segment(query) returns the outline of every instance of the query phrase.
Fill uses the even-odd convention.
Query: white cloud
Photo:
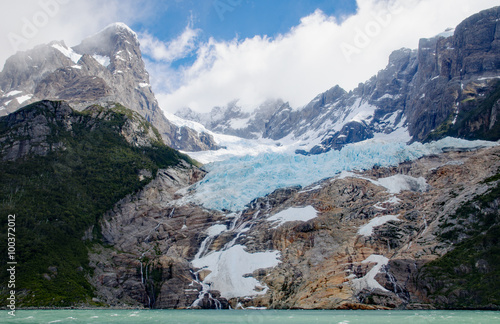
[[[162,108],[172,113],[186,106],[198,111],[206,111],[217,105],[224,105],[236,98],[244,108],[253,108],[268,98],[281,98],[290,102],[293,107],[299,107],[306,104],[319,93],[337,84],[349,90],[368,79],[386,66],[388,57],[392,51],[402,47],[417,48],[419,38],[434,36],[449,27],[454,27],[467,17],[481,10],[497,5],[497,0],[396,0],[358,0],[358,13],[340,21],[319,11],[302,19],[299,25],[293,28],[286,34],[271,38],[258,36],[248,39],[222,42],[211,39],[199,47],[197,60],[193,65],[177,72],[164,89],[160,87],[161,82],[156,83],[157,96]],[[151,72],[152,78],[165,79]]]
[[[142,33],[139,35],[141,47],[141,51],[155,60],[170,63],[176,60],[184,57],[190,53],[195,49],[195,41],[200,31],[199,29],[193,29],[190,22],[183,33],[175,39],[167,43],[161,41],[152,35],[146,32]]]

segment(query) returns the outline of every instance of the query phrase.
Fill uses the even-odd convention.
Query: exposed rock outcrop
[[[122,136],[131,144],[138,147],[150,147],[154,144],[162,141],[158,131],[153,127],[140,115],[118,104],[108,104],[107,108],[95,105],[87,107],[80,113],[74,110],[64,101],[45,101],[34,103],[26,107],[0,119],[0,126],[5,135],[0,138],[0,154],[3,160],[12,161],[31,155],[39,155],[43,156],[54,150],[65,149],[64,141],[54,141],[53,138],[62,139],[63,132],[71,134],[74,124],[81,126],[93,128],[94,119],[109,120],[115,119],[120,116],[124,117],[123,124],[119,130]]]

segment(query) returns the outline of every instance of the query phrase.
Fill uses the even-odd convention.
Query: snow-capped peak
[[[137,35],[129,26],[122,22],[116,22],[109,25],[102,30],[103,31],[110,29],[120,30],[121,31],[125,31],[131,34],[136,37],[137,37]]]

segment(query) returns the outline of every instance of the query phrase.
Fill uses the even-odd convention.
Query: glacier
[[[265,196],[280,188],[295,186],[305,187],[324,179],[333,177],[343,171],[360,171],[370,169],[376,166],[383,167],[395,166],[402,162],[415,160],[427,155],[438,154],[450,149],[471,149],[499,145],[495,142],[479,141],[469,141],[453,138],[446,138],[439,141],[423,144],[418,142],[408,145],[404,142],[390,142],[371,140],[349,145],[338,151],[332,151],[319,155],[305,156],[287,152],[281,153],[265,153],[254,156],[245,156],[233,157],[223,161],[219,161],[205,165],[205,170],[209,172],[204,179],[193,187],[193,194],[187,199],[191,202],[202,205],[206,208],[219,210],[240,211],[254,199]]]

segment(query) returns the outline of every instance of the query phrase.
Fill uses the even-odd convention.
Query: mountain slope
[[[0,76],[0,88],[2,95],[0,99],[0,114],[7,114],[28,103],[44,99],[65,100],[78,109],[82,109],[93,103],[102,105],[108,102],[118,102],[135,111],[152,123],[160,132],[166,144],[174,148],[192,151],[218,148],[209,134],[200,134],[191,129],[177,127],[168,121],[161,110],[150,86],[149,75],[145,68],[140,49],[140,45],[136,34],[124,24],[117,23],[109,26],[100,32],[83,40],[81,44],[70,49],[61,41],[39,46],[26,52],[20,52],[8,59]]]
[[[71,109],[66,102],[42,101],[28,106],[0,119],[0,147],[1,165],[0,180],[1,214],[16,214],[16,260],[19,265],[16,275],[19,306],[65,306],[90,302],[94,291],[85,278],[89,274],[87,243],[101,237],[98,222],[104,213],[125,196],[141,189],[152,180],[160,169],[178,165],[188,170],[191,159],[164,145],[158,132],[140,115],[119,105],[108,108],[91,106],[81,112]],[[2,239],[6,240],[6,218],[1,218]],[[7,255],[6,245],[1,248],[2,255]],[[6,286],[2,286],[1,295],[6,294]],[[6,278],[6,273],[1,273],[2,283]],[[3,257],[2,264],[7,264]]]
[[[162,175],[136,195],[121,201],[104,219],[101,230],[109,247],[97,246],[90,256],[95,272],[91,281],[98,291],[99,299],[113,305],[124,303],[156,308],[204,308],[254,306],[273,308],[337,309],[354,308],[463,308],[467,305],[456,299],[455,290],[441,287],[456,287],[470,296],[469,304],[476,308],[498,309],[498,292],[487,287],[496,283],[498,242],[492,238],[498,223],[498,192],[499,147],[481,148],[484,143],[446,140],[425,156],[393,166],[377,167],[361,172],[344,172],[305,186],[282,187],[263,197],[256,198],[238,211],[224,209],[243,191],[233,185],[225,189],[214,190],[213,182],[233,183],[229,175],[224,178],[210,177],[210,172],[229,172],[223,166],[214,165],[208,175],[194,187],[187,187],[190,183],[174,174]],[[240,174],[238,181],[250,187],[262,182],[247,170],[260,168],[264,160],[281,175],[292,173],[297,164],[278,159],[249,161],[242,169],[232,171]],[[216,205],[217,209],[206,210],[191,195],[205,196],[205,207]],[[464,287],[463,280],[465,274],[478,276],[470,285]],[[359,156],[367,147],[358,147],[358,152],[349,152],[348,157]],[[216,193],[210,196],[198,187],[204,185]],[[466,256],[450,262],[455,252]],[[435,274],[449,274],[449,278],[441,278]],[[373,160],[362,158],[367,164]],[[332,164],[325,161],[325,169]]]

